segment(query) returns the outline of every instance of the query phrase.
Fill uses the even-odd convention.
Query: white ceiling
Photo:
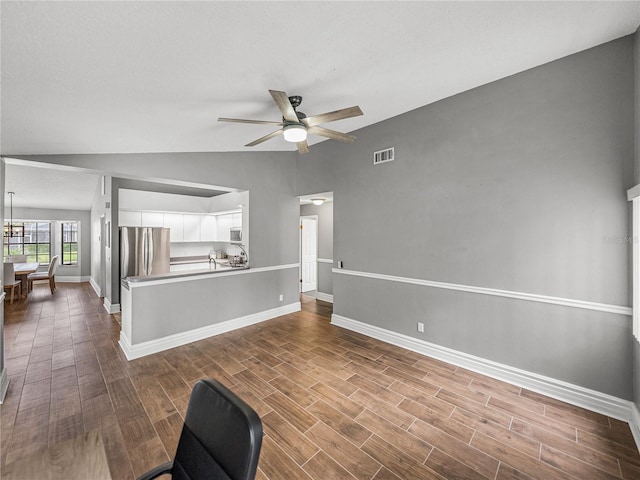
[[[243,145],[272,131],[275,127],[218,123],[218,116],[277,120],[281,117],[267,89],[282,90],[305,97],[300,110],[312,115],[358,104],[364,112],[363,117],[335,122],[329,127],[349,132],[452,95],[634,32],[640,22],[639,2],[291,2],[1,2],[2,154],[233,151],[251,150]],[[277,137],[252,150],[295,150],[294,146]]]
[[[0,2],[1,32],[1,74],[0,155],[28,154],[296,150],[279,137],[252,148],[243,145],[272,131],[274,127],[216,122],[218,116],[278,120],[281,116],[267,90],[274,89],[305,97],[299,110],[312,115],[355,105],[361,106],[364,116],[328,124],[329,128],[349,132],[441,99],[634,32],[640,23],[640,2],[479,2],[186,2]],[[97,182],[97,176],[74,177],[7,166],[7,190],[29,188],[34,199],[16,195],[14,205],[22,201],[45,204],[52,208],[85,205]],[[34,194],[36,185],[42,186],[41,198]],[[321,140],[311,137],[311,145]]]
[[[13,200],[13,207],[48,209],[81,210],[90,210],[97,190],[100,179],[99,175],[92,174],[76,171],[34,167],[12,163],[9,158],[5,171],[5,208],[7,213],[10,206],[10,197],[7,192],[14,192]]]

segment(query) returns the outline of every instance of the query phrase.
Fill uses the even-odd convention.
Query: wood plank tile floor
[[[191,388],[197,379],[216,377],[254,407],[263,420],[265,434],[257,479],[356,479],[367,480],[416,479],[640,479],[640,460],[628,424],[330,325],[331,305],[303,297],[303,311],[128,363],[117,346],[120,328],[114,316],[108,315],[88,284],[61,284],[53,296],[45,286],[37,286],[29,297],[5,306],[5,359],[11,383],[5,403],[1,407],[1,465],[33,451],[97,428],[103,437],[114,479],[130,479],[173,456]]]

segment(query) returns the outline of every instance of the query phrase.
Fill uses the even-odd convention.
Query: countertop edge
[[[240,271],[250,270],[249,266],[235,267],[229,267],[225,266],[215,269],[207,269],[187,271],[180,271],[163,274],[147,276],[128,277],[121,280],[121,283],[126,284],[144,283],[154,281],[174,279],[178,278],[207,275],[214,275],[218,273]]]

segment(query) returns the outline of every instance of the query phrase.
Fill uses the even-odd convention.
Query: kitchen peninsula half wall
[[[227,268],[197,271],[185,273],[174,273],[164,276],[123,279],[121,294],[122,324],[119,344],[127,359],[131,360],[264,321],[301,310],[297,291],[290,287],[296,285],[298,277],[298,264],[256,268]]]

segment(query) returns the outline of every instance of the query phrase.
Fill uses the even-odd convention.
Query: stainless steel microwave
[[[230,232],[230,242],[233,243],[242,243],[242,228],[240,227],[231,227]]]

